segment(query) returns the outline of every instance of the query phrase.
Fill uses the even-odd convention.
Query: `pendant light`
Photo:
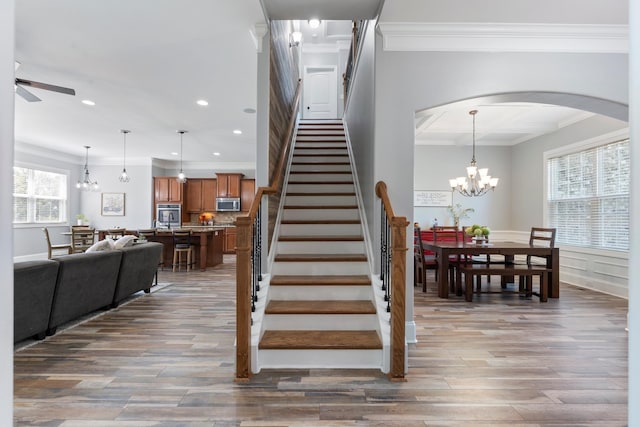
[[[451,179],[449,181],[452,191],[457,191],[462,195],[471,197],[485,195],[489,189],[494,190],[498,183],[499,178],[491,177],[488,173],[488,168],[478,168],[476,163],[475,152],[475,117],[478,112],[477,110],[472,110],[468,112],[473,118],[473,136],[472,143],[473,147],[471,163],[466,169],[467,177],[463,176]]]
[[[186,183],[187,179],[186,176],[183,171],[183,135],[188,131],[184,130],[176,130],[178,131],[176,132],[180,134],[180,171],[176,179],[180,184]]]
[[[122,129],[121,132],[123,135],[123,168],[121,173],[119,177],[119,181],[123,183],[128,183],[130,180],[126,170],[126,135],[132,131],[128,130]]]
[[[99,188],[97,181],[91,179],[88,167],[88,153],[90,146],[83,146],[86,150],[85,162],[84,166],[83,179],[77,182],[76,187],[77,188],[83,191],[97,191]]]

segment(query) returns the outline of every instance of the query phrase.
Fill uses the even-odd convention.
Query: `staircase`
[[[277,226],[273,260],[263,311],[258,310],[252,333],[254,373],[263,368],[291,369],[326,368],[360,368],[389,370],[383,351],[384,329],[378,313],[386,310],[377,309],[379,297],[372,287],[363,231],[344,129],[341,121],[300,121],[297,132],[287,181],[284,187],[284,201]]]

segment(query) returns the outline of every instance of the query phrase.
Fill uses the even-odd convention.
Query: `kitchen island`
[[[199,267],[201,271],[205,271],[207,267],[211,267],[223,263],[223,243],[224,227],[208,226],[193,226],[191,227],[182,227],[182,229],[189,229],[192,231],[191,242],[194,247],[194,265]],[[164,267],[171,268],[173,261],[173,232],[171,229],[157,228],[155,236],[146,237],[148,241],[154,241],[162,243],[164,247],[163,256]],[[108,232],[107,230],[98,230],[99,238],[101,241]],[[137,230],[125,230],[125,234],[138,235]]]

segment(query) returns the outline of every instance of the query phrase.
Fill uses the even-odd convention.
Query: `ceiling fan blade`
[[[16,86],[16,93],[29,102],[37,102],[42,100],[36,96],[22,87],[22,86],[17,85],[19,86]]]
[[[75,95],[75,90],[70,88],[63,87],[50,84],[16,78],[15,81],[17,85],[22,85],[40,89],[48,90],[70,95]]]

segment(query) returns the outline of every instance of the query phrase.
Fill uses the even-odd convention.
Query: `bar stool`
[[[173,232],[173,244],[174,248],[173,259],[173,272],[175,272],[176,268],[180,269],[180,265],[185,261],[186,271],[190,270],[192,264],[193,248],[191,244],[191,230],[175,229]],[[183,254],[186,255],[186,260],[183,261]]]

